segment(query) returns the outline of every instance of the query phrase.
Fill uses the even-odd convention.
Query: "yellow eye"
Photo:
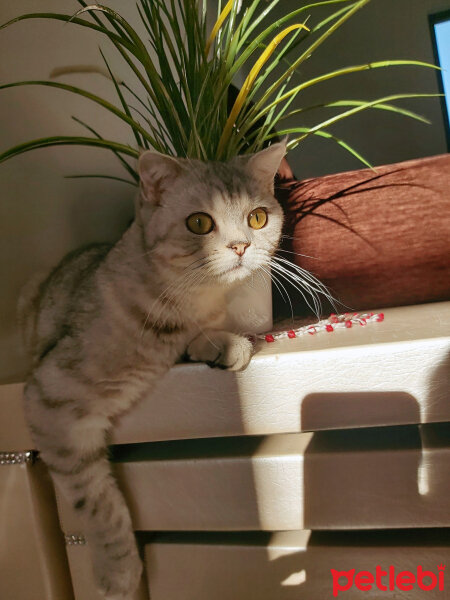
[[[211,216],[205,213],[200,212],[191,214],[186,220],[186,225],[189,230],[193,233],[199,235],[204,235],[210,233],[214,228],[214,222]]]
[[[249,226],[256,230],[262,228],[266,225],[268,218],[267,211],[263,208],[260,207],[253,210],[248,216],[248,222]]]

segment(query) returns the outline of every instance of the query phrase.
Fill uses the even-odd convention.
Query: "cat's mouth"
[[[228,269],[228,272],[232,272],[240,269],[243,268],[244,264],[243,266],[242,262],[240,262]]]
[[[227,276],[227,275],[235,273],[243,269],[245,267],[241,264],[243,263],[239,263],[222,271],[219,275],[222,276]]]

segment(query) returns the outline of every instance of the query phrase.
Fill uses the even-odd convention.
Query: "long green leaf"
[[[130,120],[134,122],[132,118],[131,113],[121,91],[117,81],[109,65],[103,52],[100,47],[99,50],[103,59],[111,79],[113,82],[115,89],[123,108],[125,113]],[[143,147],[145,146],[148,150],[148,144],[146,144],[146,136],[139,136],[139,130],[135,126],[130,124],[130,125],[138,147]]]
[[[256,93],[260,86],[266,83],[274,65],[269,66],[260,76],[257,80],[255,85],[249,93],[247,97],[246,102],[237,118],[236,125],[234,132],[242,139],[259,118],[254,118],[258,111],[267,106],[269,99],[284,82],[289,79],[301,63],[308,58],[313,51],[318,47],[339,27],[344,24],[349,17],[371,0],[358,0],[357,2],[353,2],[350,6],[340,10],[332,15],[331,18],[340,17],[318,39],[314,41],[288,69],[284,71],[282,75],[264,91],[260,99],[258,99],[252,107],[251,103]],[[277,101],[279,101],[279,95],[277,95]],[[275,64],[278,59],[274,59]],[[272,107],[270,105],[269,112]]]
[[[67,179],[95,179],[99,178],[103,179],[107,179],[116,181],[129,184],[135,187],[137,186],[137,182],[115,176],[99,174],[80,174],[78,175],[68,175],[64,177]]]
[[[72,20],[77,18],[86,12],[92,13],[99,12],[104,13],[112,20],[118,23],[126,32],[132,42],[134,51],[141,57],[143,63],[146,62],[152,63],[152,62],[147,50],[140,37],[131,25],[118,13],[110,8],[109,7],[97,4],[94,4],[83,7],[76,12]],[[114,35],[108,29],[108,36]]]
[[[401,99],[414,98],[435,97],[435,94],[399,94],[384,97],[377,100],[367,102],[356,106],[335,116],[328,119],[309,129],[308,135],[314,132],[328,127],[344,119],[354,115],[366,109],[375,107],[377,105]],[[285,135],[294,131],[292,130],[279,131],[279,135]],[[292,145],[296,142],[301,141],[307,135],[304,135],[292,141]]]
[[[245,0],[246,11],[238,12],[238,0],[233,0],[229,13],[216,33],[212,52],[207,56],[204,51],[209,37],[206,27],[206,0],[137,0],[137,12],[148,35],[141,36],[130,22],[108,6],[77,0],[81,8],[74,16],[47,12],[23,15],[5,23],[2,28],[27,19],[50,19],[82,26],[106,37],[118,51],[130,73],[136,78],[130,85],[119,83],[107,64],[108,70],[120,102],[116,105],[80,88],[55,82],[34,81],[9,84],[0,89],[20,85],[43,85],[66,90],[95,102],[119,118],[130,127],[138,146],[151,146],[161,152],[203,159],[214,158],[228,118],[227,98],[232,81],[245,78],[247,68],[255,53],[265,52],[268,47],[265,43],[304,15],[312,14],[308,23],[311,33],[296,31],[277,47],[258,71],[251,87],[245,96],[241,95],[238,112],[222,155],[229,158],[240,152],[254,152],[275,135],[274,128],[288,118],[297,120],[296,127],[289,129],[297,139],[289,141],[290,148],[307,135],[315,135],[335,142],[361,160],[357,152],[324,129],[343,119],[369,108],[393,112],[422,121],[427,120],[411,111],[382,101],[339,100],[315,106],[317,111],[344,108],[344,112],[326,119],[313,128],[302,128],[301,115],[314,107],[300,106],[298,100],[305,88],[332,80],[336,77],[369,69],[399,65],[432,66],[418,61],[380,61],[314,76],[307,81],[293,79],[300,75],[299,68],[331,35],[371,0],[307,0],[295,9],[285,10],[281,17],[273,18],[275,9],[284,5],[283,0]],[[96,139],[88,142],[113,151],[135,181],[138,175],[124,158],[125,154],[84,124]],[[28,148],[45,147],[44,140],[52,140],[56,144],[88,138],[63,137],[34,140]],[[226,0],[218,0],[217,5],[219,14]],[[292,54],[297,48],[302,48],[297,57]],[[277,66],[282,71],[274,78]],[[136,99],[138,109],[131,105]]]
[[[283,116],[278,122],[315,109],[342,107],[352,107],[361,106],[367,103],[367,101],[359,100],[343,100],[331,102],[308,106],[291,111],[288,115]],[[370,108],[393,112],[427,124],[431,124],[431,121],[425,117],[417,113],[397,106],[383,103],[379,103],[367,108]],[[407,98],[411,98],[411,95],[406,95]]]
[[[326,0],[321,2],[315,2],[301,7],[280,18],[266,28],[252,40],[251,44],[249,44],[230,70],[231,74],[234,75],[243,65],[249,57],[264,41],[264,40],[273,35],[274,31],[296,18],[302,13],[313,8],[345,2],[347,3],[351,0]],[[269,6],[267,10],[272,8],[280,2],[277,0]],[[240,47],[241,49],[248,36],[244,36],[241,41]],[[247,30],[247,34],[251,32],[255,26],[255,23]],[[257,18],[256,22],[260,20]]]
[[[133,41],[135,46],[131,51],[142,64],[146,71],[152,85],[155,93],[159,97],[159,101],[166,114],[166,118],[173,120],[178,128],[184,140],[188,140],[178,112],[171,97],[154,65],[152,60],[145,46],[139,36],[131,25],[115,11],[106,6],[95,4],[81,9],[76,14],[76,16],[87,11],[93,11],[104,12],[119,22],[124,28]]]
[[[371,102],[359,100],[344,100],[303,107],[295,110],[284,116],[282,110],[271,122],[272,129],[280,122],[287,119],[292,119],[293,117],[312,110],[317,109],[341,107],[362,107],[362,110],[371,109],[393,112],[430,125],[430,120],[412,111],[393,105],[384,103],[379,101]],[[270,134],[268,129],[261,128],[260,133],[256,132],[247,136],[248,139],[256,138],[254,142],[250,145],[250,151],[257,152],[262,146],[262,142],[273,138],[275,136]],[[298,128],[294,127],[282,130],[277,133],[277,137],[280,135],[287,135],[298,132]],[[417,97],[416,95],[406,94],[406,95],[397,95],[396,100],[405,98],[408,99]]]
[[[113,153],[122,165],[131,176],[135,182],[139,182],[139,176],[137,172],[127,161],[120,153],[113,149],[112,150]],[[86,123],[80,119],[72,115],[72,119],[79,124],[95,136],[97,139],[104,140],[104,139],[96,130]]]
[[[37,81],[23,81],[0,85],[0,90],[16,87],[25,86],[44,86],[64,90],[83,97],[92,101],[98,104],[121,119],[145,137],[153,146],[154,140],[144,128],[125,113],[109,102],[98,96],[80,88],[59,82],[35,80]]]
[[[292,96],[297,96],[301,91],[318,84],[338,77],[363,71],[396,66],[418,66],[436,68],[436,66],[431,64],[420,61],[404,60],[393,60],[389,61],[379,61],[352,66],[343,68],[315,77],[296,86],[272,102],[266,104],[262,110],[254,115],[246,124],[246,128],[250,127],[275,106],[287,100]]]
[[[154,138],[158,144],[153,148],[162,153],[167,153],[164,149],[168,147],[164,140],[164,136],[166,136],[167,140],[170,139],[170,135],[161,119],[155,118],[154,112],[151,106],[146,104],[127,84],[123,83],[121,85],[133,96],[143,108],[147,111],[148,115],[146,115],[138,108],[130,104],[129,109],[135,112],[143,119],[150,129]],[[153,117],[154,123],[149,119]]]
[[[340,138],[326,131],[321,130],[317,130],[313,131],[308,128],[298,128],[298,132],[304,131],[305,135],[302,139],[311,135],[321,137],[328,140],[332,140],[345,150],[351,154],[367,167],[373,169],[373,165],[365,158],[358,152],[353,148],[346,142]],[[294,140],[287,143],[288,149],[294,149],[298,145],[299,141]]]
[[[94,30],[103,34],[130,50],[134,47],[122,37],[107,29],[106,27],[95,24],[83,19],[70,15],[55,13],[29,13],[27,14],[21,15],[1,25],[0,26],[0,30],[10,26],[21,21],[32,19],[41,19],[56,20],[75,24]]]
[[[140,156],[138,151],[126,145],[109,140],[103,140],[92,138],[69,136],[56,136],[50,137],[42,138],[26,142],[13,147],[0,154],[0,163],[14,157],[32,150],[42,148],[54,146],[68,145],[89,146],[114,150],[137,159]]]
[[[124,31],[122,27],[115,22],[109,15],[106,15],[106,18],[110,24],[115,30],[119,36],[123,36],[124,35]],[[100,18],[94,13],[96,12],[91,12],[90,15],[96,23],[100,26],[104,27],[102,22]],[[84,8],[88,8],[88,4],[82,0],[77,0],[80,5]]]
[[[311,43],[307,49],[301,54],[299,58],[295,60],[291,67],[286,70],[274,83],[270,85],[266,91],[262,96],[255,104],[253,110],[255,113],[262,109],[261,107],[266,105],[269,99],[273,94],[291,74],[306,60],[310,57],[313,52],[322,44],[355,13],[363,8],[371,0],[360,0],[354,3],[351,8],[323,33],[318,39]]]

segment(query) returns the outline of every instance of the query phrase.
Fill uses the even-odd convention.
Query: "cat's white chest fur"
[[[226,319],[225,328],[229,330],[244,333],[263,333],[271,330],[273,325],[272,314],[272,302],[271,281],[269,273],[265,272],[260,272],[247,278],[232,288],[225,296],[226,306]]]
[[[192,325],[197,325],[203,328],[225,329],[231,331],[243,333],[259,333],[270,330],[272,326],[272,306],[271,283],[269,274],[259,273],[255,276],[250,276],[242,281],[231,286],[224,290],[222,286],[215,288],[211,286],[204,289],[196,295],[191,307]]]

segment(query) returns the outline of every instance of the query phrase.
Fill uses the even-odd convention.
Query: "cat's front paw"
[[[253,344],[246,338],[239,335],[224,331],[209,331],[200,335],[191,342],[187,349],[187,354],[190,359],[196,362],[204,362],[211,367],[225,369],[233,371],[239,371],[245,369],[250,361],[253,351]]]

